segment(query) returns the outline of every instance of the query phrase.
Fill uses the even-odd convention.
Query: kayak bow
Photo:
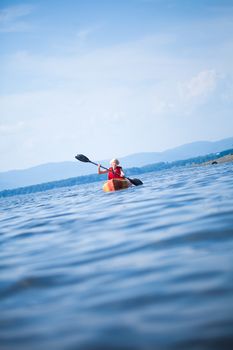
[[[124,179],[115,179],[117,178],[109,180],[108,181],[104,183],[103,187],[103,191],[106,192],[111,192],[115,191],[129,188],[131,185],[128,180]]]

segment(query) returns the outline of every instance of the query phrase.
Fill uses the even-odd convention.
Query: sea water
[[[219,350],[233,348],[233,165],[226,164],[201,167],[183,167],[140,175],[144,185],[112,193],[104,193],[99,182],[25,195],[3,198],[0,202],[0,350],[95,349],[105,350],[118,349],[158,349]]]

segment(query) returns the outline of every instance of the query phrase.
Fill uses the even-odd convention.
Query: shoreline
[[[226,163],[233,162],[233,154],[228,154],[230,155],[226,155],[222,157],[213,159],[209,161],[198,164],[196,164],[196,166],[207,165],[214,165]]]

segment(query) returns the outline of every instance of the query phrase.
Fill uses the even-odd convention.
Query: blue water
[[[50,349],[98,349],[102,350],[121,349],[194,349],[233,349],[233,165],[229,164],[203,167],[184,167],[141,175],[144,185],[113,193],[102,193],[101,182],[54,190],[46,192],[0,199],[0,348],[5,350]]]

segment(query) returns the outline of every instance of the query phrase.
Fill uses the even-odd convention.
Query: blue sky
[[[0,171],[28,167],[42,163],[72,160],[76,153],[82,153],[95,160],[124,156],[133,153],[149,151],[160,151],[197,140],[218,140],[233,135],[233,1],[145,0],[63,0],[11,1],[1,0],[0,5],[0,144],[1,159]]]

